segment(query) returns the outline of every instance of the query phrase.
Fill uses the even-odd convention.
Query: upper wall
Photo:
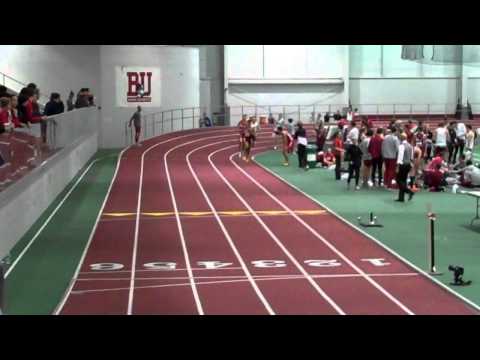
[[[0,71],[24,83],[34,82],[40,87],[42,94],[48,97],[51,92],[59,92],[65,101],[71,89],[76,93],[83,87],[90,88],[99,103],[100,99],[99,92],[99,45],[0,45]]]
[[[350,78],[376,78],[380,77],[393,78],[448,78],[461,76],[461,66],[455,65],[424,64],[413,61],[405,60],[401,59],[402,45],[350,45]],[[425,58],[432,57],[429,52],[430,48],[425,46]]]
[[[447,111],[453,111],[458,98],[461,92],[460,81],[462,74],[462,67],[458,65],[445,65],[423,64],[417,62],[401,59],[402,45],[350,45],[350,98],[353,104],[401,104],[424,105],[418,109],[427,109],[426,105],[444,104],[451,104]],[[426,47],[426,58],[432,56],[428,52],[429,47]],[[390,108],[385,108],[387,112],[391,112]]]
[[[162,110],[186,107],[196,107],[200,106],[199,83],[199,50],[195,48],[184,47],[136,46],[105,46],[100,48],[101,68],[102,118],[101,137],[101,146],[106,148],[123,146],[125,142],[124,136],[125,122],[129,120],[135,109],[118,107],[116,103],[116,80],[115,67],[120,66],[134,66],[157,67],[161,69],[161,80],[159,85],[161,89],[161,108],[145,108],[143,113],[154,113]]]
[[[348,46],[344,45],[225,45],[226,83],[228,87],[228,95],[226,101],[229,106],[248,105],[310,105],[327,103],[328,104],[348,104],[349,61]],[[314,81],[331,79],[342,79],[344,84],[305,84],[309,80]],[[231,81],[246,80],[259,81],[253,85],[235,84]],[[264,80],[287,80],[288,84],[265,84]],[[299,82],[293,85],[290,80]]]

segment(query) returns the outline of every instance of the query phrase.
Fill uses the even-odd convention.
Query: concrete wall
[[[304,106],[326,104],[347,104],[349,95],[349,47],[345,45],[225,45],[225,52],[225,82],[228,87],[226,102],[231,107],[251,105],[300,105]],[[262,80],[280,79],[290,81],[300,80],[297,84],[235,84],[231,82],[239,79],[243,80],[247,79]],[[318,80],[319,79],[342,79],[344,84],[302,84],[301,80]]]
[[[434,104],[450,104],[453,110],[461,91],[462,66],[455,65],[424,64],[401,59],[402,45],[350,45],[350,97],[353,104],[407,104],[418,105],[418,109],[423,108],[419,105]],[[426,58],[431,57],[426,46]],[[385,112],[392,111],[385,107]]]
[[[200,103],[202,107],[206,107],[209,114],[218,110],[224,106],[224,66],[223,45],[206,45],[199,47],[200,63],[200,80],[201,84],[200,97]]]
[[[124,127],[125,121],[129,120],[135,109],[129,108],[122,108],[117,106],[115,98],[115,89],[116,85],[115,72],[115,66],[146,66],[159,67],[161,71],[161,107],[144,109],[146,114],[174,108],[191,107],[200,107],[200,93],[199,50],[195,48],[152,46],[117,46],[101,46],[100,50],[101,76],[101,91],[102,102],[100,135],[101,139],[101,147],[110,148],[123,146],[125,141],[124,136]]]
[[[57,154],[45,165],[36,169],[30,174],[0,193],[0,258],[6,256],[10,250],[35,222],[54,200],[59,195],[78,172],[96,152],[98,148],[98,135],[94,133],[73,146]]]
[[[48,97],[51,92],[59,92],[65,101],[71,89],[76,93],[82,87],[89,87],[97,98],[97,103],[101,100],[99,94],[100,83],[99,68],[100,62],[98,45],[0,45],[0,71],[24,83],[34,82],[40,87],[42,94]],[[19,85],[12,82],[8,83],[15,91]]]

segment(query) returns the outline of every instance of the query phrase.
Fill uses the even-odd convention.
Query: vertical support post
[[[302,106],[298,105],[298,120],[296,121],[301,121],[301,107]]]
[[[162,135],[164,132],[164,112],[161,113],[162,117],[161,115],[162,127]]]
[[[171,132],[173,132],[174,128],[173,120],[174,118],[174,110],[172,110],[171,113]]]
[[[152,114],[152,136],[153,138],[156,134],[155,133],[155,119],[156,115],[154,114]]]
[[[378,104],[376,105],[377,111],[377,121],[379,121],[379,105]]]
[[[192,129],[196,128],[195,127],[195,108],[192,108]]]
[[[125,146],[126,146],[130,145],[128,143],[128,126],[126,121],[125,126]]]
[[[429,272],[430,275],[441,275],[443,274],[439,272],[438,273],[436,269],[435,254],[435,227],[436,215],[431,212],[427,214],[427,215],[429,222],[429,235],[427,239],[428,240],[429,258],[428,260]]]
[[[147,138],[147,117],[145,117],[143,118],[144,126],[144,139]]]
[[[393,106],[393,118],[396,119],[396,107],[394,103]]]
[[[184,130],[184,110],[182,107],[181,112],[181,118],[182,124],[181,129]]]

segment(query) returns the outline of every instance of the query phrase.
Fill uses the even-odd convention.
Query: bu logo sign
[[[127,94],[127,102],[151,102],[151,86],[152,72],[127,72],[128,87]]]

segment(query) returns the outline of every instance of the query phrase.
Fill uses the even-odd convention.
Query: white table
[[[480,220],[479,211],[480,192],[480,191],[473,191],[469,192],[465,192],[465,194],[476,198],[476,216],[471,222],[471,226],[473,226],[473,225],[476,220]]]

